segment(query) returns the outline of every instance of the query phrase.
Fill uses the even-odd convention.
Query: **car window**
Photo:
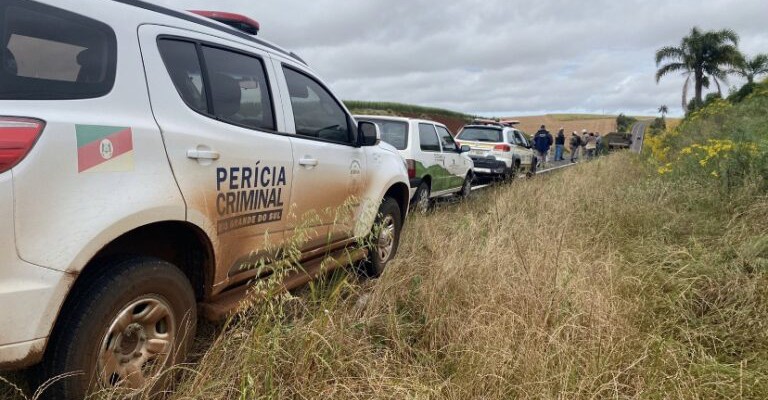
[[[462,140],[486,142],[504,142],[502,134],[503,134],[502,130],[497,128],[493,128],[467,127],[459,134],[458,139]]]
[[[100,97],[110,92],[114,84],[116,65],[116,40],[114,32],[104,23],[56,8],[29,1],[5,0],[0,3],[0,62],[0,99],[27,100],[78,99]]]
[[[208,83],[209,84],[212,110],[209,110],[215,117],[224,121],[256,129],[275,130],[275,122],[270,94],[263,64],[259,58],[250,56],[232,51],[207,46],[203,46],[202,50],[206,66]]]
[[[195,110],[201,112],[207,112],[207,102],[206,95],[202,79],[202,74],[196,46],[195,43],[176,40],[164,39],[158,40],[158,47],[166,67],[177,90],[186,104]]]
[[[381,134],[381,139],[399,150],[404,150],[407,148],[408,138],[408,123],[401,121],[396,121],[377,119],[358,118],[359,121],[366,121],[374,123],[379,127]]]
[[[421,150],[426,151],[440,152],[441,150],[438,137],[437,132],[434,125],[430,124],[420,123],[419,126],[419,130],[420,146]]]
[[[296,134],[340,143],[351,144],[355,142],[350,128],[347,114],[329,92],[313,79],[290,68],[283,68],[288,86],[296,130]]]
[[[529,145],[529,143],[527,139],[523,133],[518,131],[515,131],[516,136],[518,141],[520,142],[523,147],[528,147]]]
[[[520,146],[524,146],[524,143],[521,138],[518,132],[516,131],[510,131],[508,134],[510,143],[513,144]]]
[[[453,137],[448,130],[444,127],[440,126],[436,126],[437,130],[439,136],[443,151],[446,152],[454,152],[458,149],[455,142]]]

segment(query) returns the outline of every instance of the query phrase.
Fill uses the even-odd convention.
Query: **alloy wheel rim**
[[[112,321],[101,343],[98,357],[99,381],[105,387],[116,387],[130,389],[141,389],[151,380],[160,374],[170,355],[176,338],[176,321],[171,307],[168,302],[158,296],[148,295],[135,300],[123,308]]]
[[[395,239],[395,223],[394,219],[391,215],[387,215],[382,221],[380,231],[378,236],[377,251],[379,258],[381,262],[386,262],[391,255],[394,247]]]

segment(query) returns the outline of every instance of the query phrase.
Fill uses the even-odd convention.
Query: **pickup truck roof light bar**
[[[239,31],[256,36],[260,29],[260,24],[256,21],[246,16],[240,14],[217,11],[195,10],[189,10],[189,12],[217,21],[239,30]]]
[[[269,48],[285,55],[293,58],[302,64],[307,65],[307,63],[294,53],[262,40],[255,36],[246,33],[230,26],[222,26],[206,18],[196,14],[194,16],[189,13],[182,12],[164,7],[142,0],[111,0],[115,2],[143,9],[205,26],[209,28],[215,29],[229,33]]]

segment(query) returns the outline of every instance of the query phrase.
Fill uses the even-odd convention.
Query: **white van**
[[[382,140],[396,148],[406,161],[410,182],[412,203],[416,210],[423,212],[427,210],[433,198],[450,195],[465,197],[471,193],[472,182],[474,177],[473,162],[467,154],[469,147],[459,148],[447,127],[434,121],[406,118],[382,116],[355,116],[358,121],[374,122],[379,128]]]

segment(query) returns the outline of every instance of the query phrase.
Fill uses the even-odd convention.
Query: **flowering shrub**
[[[717,183],[723,188],[730,189],[748,179],[759,182],[768,189],[764,179],[768,172],[768,84],[764,83],[741,103],[733,104],[726,100],[718,99],[701,109],[688,115],[682,123],[677,127],[646,139],[646,147],[659,175]]]

